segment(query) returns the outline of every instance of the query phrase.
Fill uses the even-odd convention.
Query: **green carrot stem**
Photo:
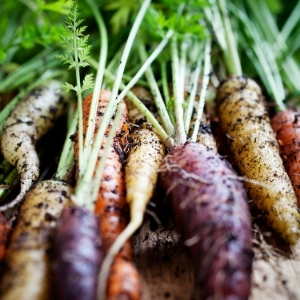
[[[86,0],[90,6],[93,13],[95,17],[100,33],[101,43],[99,58],[99,64],[97,70],[95,85],[93,92],[92,100],[90,110],[89,116],[84,147],[84,155],[83,160],[86,161],[88,160],[92,147],[92,140],[93,138],[96,119],[96,115],[97,111],[98,101],[103,80],[105,67],[107,58],[108,48],[108,43],[107,32],[105,24],[101,14],[100,13],[98,8],[93,0]]]
[[[173,30],[169,30],[166,34],[165,36],[149,57],[145,58],[144,62],[143,62],[142,66],[140,66],[139,70],[122,91],[116,100],[118,102],[125,97],[126,93],[136,84],[139,79],[150,67],[152,63],[162,51],[169,41],[169,40],[173,34]],[[140,46],[143,43],[139,43]]]
[[[122,100],[120,98],[116,102],[117,95],[120,85],[124,71],[127,60],[135,38],[138,30],[146,12],[152,0],[145,0],[142,5],[138,13],[134,23],[132,27],[123,52],[118,70],[116,75],[116,79],[112,91],[111,96],[102,119],[101,125],[98,130],[93,146],[90,157],[88,165],[85,172],[78,178],[75,190],[75,196],[79,199],[83,198],[92,180],[97,160],[98,153],[107,127],[111,118],[116,110],[119,103],[117,102]]]
[[[276,23],[270,11],[266,2],[267,1],[254,0],[250,0],[252,1],[247,0],[246,2],[253,13],[253,16],[259,26],[260,30],[261,30],[264,37],[270,44],[274,42],[275,41],[280,44],[280,48],[284,47],[284,43],[281,36],[279,31],[276,25]]]
[[[293,30],[299,22],[300,8],[300,2],[298,1],[292,12],[289,16],[287,20],[285,22],[281,30],[281,37],[286,41],[290,35]]]
[[[285,96],[285,92],[282,80],[280,75],[280,71],[277,65],[276,57],[275,57],[273,49],[270,44],[266,42],[262,36],[262,34],[255,25],[245,12],[242,11],[237,8],[232,7],[232,12],[236,15],[243,25],[245,33],[251,44],[251,48],[247,46],[250,45],[245,38],[240,45],[246,46],[246,52],[250,58],[261,78],[269,94],[273,96],[280,110],[285,110],[285,106],[283,102]],[[240,35],[241,40],[243,35]]]
[[[217,6],[215,2],[215,0],[209,0],[210,5],[203,9],[207,20],[209,21],[211,26],[212,26],[217,41],[222,51],[225,52],[227,47],[226,42],[222,20],[220,13]]]
[[[154,97],[154,101],[158,110],[158,112],[161,118],[164,128],[169,136],[172,136],[174,133],[174,127],[169,116],[161,94],[156,80],[154,75],[150,66],[149,66],[145,73],[147,80],[153,96]],[[143,62],[147,59],[147,55],[144,43],[140,43],[138,48],[140,57]]]
[[[171,147],[175,145],[173,140],[165,131],[154,116],[135,94],[128,90],[126,95],[128,98],[141,112],[152,125],[154,127],[158,134],[164,142],[167,147]],[[115,75],[110,72],[111,71],[105,70],[105,76],[108,81],[112,83],[116,82],[115,81]],[[97,68],[98,64],[97,62],[90,58],[89,57],[88,61],[90,65],[94,68]],[[122,83],[120,85],[120,89],[123,90],[126,86]]]
[[[188,104],[186,109],[184,113],[184,126],[186,134],[188,134],[189,129],[195,101],[196,96],[198,89],[198,81],[200,76],[202,59],[203,59],[202,55],[200,55],[200,51],[199,50],[198,58],[197,60],[195,69],[192,76],[192,87],[191,91],[190,96],[188,99]]]
[[[76,132],[77,121],[77,117],[73,117],[69,128],[67,132],[67,134],[63,147],[60,157],[58,165],[56,174],[55,174],[54,178],[58,180],[65,180],[65,178],[68,174],[70,168],[74,160],[74,151],[73,142],[70,137]],[[74,115],[78,115],[77,113]]]
[[[298,3],[295,8],[291,16],[291,23],[287,23],[286,32],[284,31],[282,35],[276,24],[274,17],[265,2],[266,1],[247,1],[251,10],[253,14],[252,20],[256,25],[257,30],[260,30],[264,40],[266,40],[271,48],[276,58],[280,62],[280,66],[282,71],[282,78],[284,82],[288,87],[290,91],[295,92],[300,89],[300,81],[297,79],[300,78],[300,70],[299,65],[294,57],[291,56],[290,48],[287,54],[287,41],[286,39],[290,29],[292,29],[294,23],[300,19],[297,17],[299,13],[300,4]],[[293,20],[294,17],[298,20]]]
[[[167,65],[165,60],[164,60],[160,62],[160,66],[162,83],[162,89],[165,103],[168,114],[173,125],[175,122],[170,96],[169,89],[168,83],[169,84],[167,73]]]
[[[210,77],[211,63],[211,40],[208,40],[205,45],[204,63],[204,67],[202,85],[200,93],[198,105],[197,110],[197,115],[191,139],[194,142],[196,142],[202,117],[205,101],[206,94],[209,82]]]
[[[138,98],[135,94],[130,91],[128,91],[126,96],[140,111],[154,128],[161,139],[167,147],[171,147],[174,146],[174,142],[172,138],[166,132],[159,123],[155,117],[142,102]],[[107,79],[113,81],[115,77],[107,72],[106,71],[105,75]],[[121,89],[125,88],[125,85],[121,84],[120,87]]]
[[[225,33],[226,46],[226,50],[224,52],[224,56],[228,70],[229,74],[232,75],[242,76],[242,70],[240,60],[234,35],[231,26],[229,19],[228,13],[225,0],[217,0],[218,2],[221,13],[222,22],[224,27]]]
[[[185,34],[181,43],[180,44],[179,64],[179,68],[180,72],[179,74],[180,78],[179,81],[180,85],[178,86],[180,95],[183,95],[183,97],[182,101],[184,102],[184,94],[186,78],[187,70],[187,51],[189,42],[189,38],[187,34]]]
[[[149,86],[148,82],[145,80],[139,79],[136,83],[137,85],[142,86],[148,88]],[[124,74],[123,77],[123,81],[128,83],[129,82],[133,79],[132,78],[130,75]]]
[[[84,146],[83,139],[83,116],[82,105],[83,101],[82,96],[81,79],[79,67],[79,58],[77,41],[76,32],[77,29],[76,26],[73,26],[73,42],[74,56],[75,66],[76,84],[76,88],[78,107],[77,113],[78,121],[78,159],[79,173],[83,172],[85,171],[85,167],[83,159],[83,144]],[[77,20],[77,9],[74,9],[74,20]]]
[[[178,48],[177,35],[173,35],[171,42],[171,53],[172,77],[173,87],[174,101],[174,105],[175,127],[176,127],[175,132],[175,143],[179,145],[186,143],[186,136],[184,128],[183,117],[183,95],[180,88],[180,76],[179,59]]]
[[[124,46],[123,44],[114,55],[112,59],[110,61],[106,68],[106,69],[111,71],[117,69],[118,66],[120,62],[122,54],[124,51],[125,44]]]

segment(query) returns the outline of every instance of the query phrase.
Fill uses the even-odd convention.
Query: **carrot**
[[[273,47],[277,42],[277,35],[266,36],[262,28],[265,24],[264,20],[257,19],[257,11],[264,9],[265,18],[272,21],[267,25],[271,32],[279,32],[277,26],[272,14],[264,3],[258,1],[255,6],[249,5],[250,11],[246,11],[246,7],[235,7],[235,13],[243,28],[247,28],[246,32],[242,29],[240,33],[243,37],[243,41],[240,45],[251,58],[251,62],[256,70],[260,81],[269,95],[275,102],[276,108],[279,112],[271,119],[271,125],[275,133],[278,144],[281,157],[283,160],[284,166],[291,181],[298,201],[298,207],[300,203],[299,176],[297,169],[299,164],[299,136],[298,130],[299,125],[297,109],[287,109],[287,95],[300,89],[299,81],[294,80],[299,72],[298,68],[291,67],[296,64],[295,58],[282,56],[280,47]],[[286,73],[286,66],[288,59],[289,71]],[[281,57],[286,61],[282,62],[278,57]],[[283,71],[286,75],[281,75]]]
[[[130,212],[130,220],[127,226],[117,238],[114,243],[110,248],[102,266],[100,276],[104,285],[107,279],[110,268],[114,258],[126,242],[142,224],[147,205],[153,195],[157,180],[159,167],[162,160],[165,154],[165,146],[155,132],[151,130],[151,126],[146,120],[142,114],[133,104],[128,101],[129,115],[133,124],[133,128],[129,138],[131,144],[129,154],[126,161],[125,168],[126,202],[128,203]],[[134,89],[134,93],[143,96],[150,96],[146,92],[144,88],[139,87]],[[105,289],[101,285],[99,289]]]
[[[297,209],[297,203],[296,196],[280,157],[277,142],[266,110],[264,106],[262,92],[257,83],[243,75],[242,68],[234,34],[232,30],[225,0],[212,0],[211,15],[210,22],[214,29],[220,47],[223,53],[226,70],[230,76],[220,83],[216,97],[218,115],[222,131],[228,136],[229,145],[234,161],[241,175],[245,177],[245,185],[248,191],[249,198],[260,211],[271,228],[288,243],[293,244],[297,242],[300,233],[299,226],[300,214]],[[255,45],[255,49],[260,49],[262,45]],[[267,51],[264,55],[270,55]]]
[[[6,253],[3,275],[0,286],[0,299],[49,299],[49,294],[51,285],[49,278],[50,274],[49,261],[49,251],[51,247],[51,238],[56,221],[64,207],[70,198],[71,194],[70,186],[63,182],[48,180],[39,183],[27,193],[21,207]]]
[[[52,246],[53,231],[57,220],[64,206],[70,203],[72,189],[70,185],[66,183],[65,179],[69,177],[69,169],[71,165],[70,158],[72,158],[70,150],[70,140],[68,135],[65,143],[59,163],[58,171],[54,180],[45,180],[31,187],[25,196],[17,216],[16,221],[12,229],[12,233],[6,253],[5,258],[3,273],[1,280],[0,299],[50,299],[50,292],[52,284],[50,281],[50,254]],[[75,127],[70,130],[75,130]]]
[[[295,110],[291,109],[287,109],[278,113],[273,117],[271,121],[271,125],[276,135],[276,139],[277,139],[281,156],[283,160],[284,166],[291,180],[293,187],[295,191],[298,202],[298,206],[300,206],[300,175],[298,170],[300,162],[300,128],[299,113]]]
[[[270,121],[262,101],[262,94],[258,85],[252,80],[245,77],[232,77],[221,84],[218,91],[217,96],[218,113],[222,130],[229,136],[229,140],[230,148],[236,164],[242,175],[249,179],[245,182],[250,198],[263,214],[271,227],[285,240],[289,243],[294,244],[298,240],[300,232],[299,227],[300,214],[297,208],[297,200],[290,181],[285,170],[279,154],[277,142],[271,126]]]
[[[107,252],[117,237],[123,230],[126,226],[128,217],[127,212],[128,208],[126,203],[125,194],[125,188],[123,168],[123,164],[125,160],[125,154],[123,150],[127,142],[126,138],[128,134],[127,119],[127,110],[120,121],[113,144],[110,148],[105,164],[98,195],[95,205],[95,212],[99,217],[99,223],[100,235],[102,240],[104,253],[108,253]],[[115,261],[115,267],[117,271],[111,269],[110,274],[118,272],[119,276],[115,279],[113,288],[108,284],[106,294],[107,299],[113,299],[125,291],[128,295],[129,299],[139,299],[133,298],[137,291],[140,291],[140,283],[138,274],[136,269],[132,262],[129,263],[132,275],[135,280],[134,288],[129,292],[126,283],[127,269],[122,270],[122,260],[132,261],[132,253],[130,241],[127,241]],[[94,134],[96,134],[101,123],[104,112],[111,94],[109,90],[101,90],[100,93],[96,121],[96,126]],[[87,127],[92,95],[90,94],[83,100],[83,128],[85,133]],[[100,161],[106,142],[106,138],[105,136],[101,148],[98,154],[98,158]],[[76,136],[74,147],[75,159],[78,155],[78,145]],[[111,120],[106,132],[107,136],[113,120]],[[118,259],[121,263],[116,263]],[[114,294],[116,290],[119,294]]]
[[[53,286],[54,295],[55,299],[82,299],[96,299],[97,283],[97,276],[102,259],[101,242],[98,231],[98,221],[96,215],[80,206],[72,206],[64,209],[57,222],[53,240],[53,251],[54,263],[52,268]]]
[[[248,299],[251,284],[252,255],[250,215],[243,186],[230,166],[223,158],[206,146],[196,143],[187,142],[183,145],[177,146],[168,153],[161,166],[160,181],[163,187],[167,192],[167,204],[172,214],[174,221],[191,253],[197,281],[201,289],[203,299]]]
[[[20,202],[30,187],[39,177],[39,159],[35,149],[35,144],[48,130],[52,128],[57,118],[63,114],[66,104],[66,102],[60,90],[60,83],[56,81],[52,81],[36,89],[27,97],[20,101],[5,122],[1,139],[1,148],[4,158],[11,164],[15,166],[20,176],[21,187],[18,196],[9,204],[0,208],[0,210],[4,210],[15,205]]]
[[[120,299],[141,299],[141,294],[142,294],[140,282],[140,276],[138,271],[133,265],[131,261],[119,256],[117,256],[114,261],[112,265],[107,284],[108,288],[107,295],[107,299],[113,300]]]

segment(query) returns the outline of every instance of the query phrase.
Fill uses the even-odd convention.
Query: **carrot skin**
[[[6,253],[3,274],[0,284],[0,299],[7,300],[25,300],[29,299],[34,300],[48,300],[51,286],[50,281],[50,253],[54,228],[57,220],[63,208],[69,202],[71,195],[71,189],[69,185],[58,181],[48,180],[39,183],[27,193],[24,202],[23,202],[15,225],[12,232]]]
[[[299,172],[300,164],[300,114],[296,110],[290,109],[277,113],[271,120],[271,125],[273,129],[276,134],[276,138],[278,142],[280,153],[283,160],[284,166],[291,180],[293,187],[295,191],[298,202],[298,206],[300,206],[300,176]]]
[[[54,126],[56,120],[64,113],[67,102],[60,90],[61,84],[55,80],[48,83],[35,89],[30,95],[19,102],[5,122],[3,128],[3,133],[1,139],[1,150],[5,159],[12,165],[15,166],[17,171],[20,176],[20,191],[18,196],[9,204],[0,209],[4,210],[15,205],[21,201],[33,183],[35,183],[39,176],[39,172],[40,164],[38,155],[35,148],[36,142]]]
[[[111,268],[110,275],[109,274],[107,293],[107,300],[137,300],[141,299],[141,295],[142,291],[141,292],[140,276],[138,271],[131,261],[125,259],[119,255],[116,258]]]
[[[116,135],[112,146],[110,147],[101,181],[100,187],[94,209],[95,214],[99,216],[99,230],[102,242],[103,251],[106,253],[117,237],[124,229],[128,222],[128,206],[126,202],[125,193],[124,170],[123,165],[125,157],[124,147],[126,147],[128,131],[127,123],[128,119],[128,111],[125,110],[119,124]],[[140,296],[140,278],[136,269],[132,261],[132,247],[129,239],[124,245],[118,254],[115,260],[116,270],[111,269],[110,275],[120,274],[111,281],[109,277],[109,283],[107,287],[106,299],[119,299],[125,293],[129,299],[135,300],[140,298],[135,298],[136,290]],[[101,90],[99,98],[99,103],[97,112],[95,134],[96,134],[101,123],[102,117],[105,111],[111,92],[106,90]],[[83,127],[85,132],[88,122],[88,117],[92,95],[90,94],[83,100]],[[98,160],[100,160],[106,144],[106,139],[113,121],[112,119],[106,131],[98,156]],[[132,291],[128,291],[127,281],[125,279],[127,275],[135,279],[134,285],[130,285]],[[78,157],[78,144],[75,138],[75,157]],[[123,269],[123,261],[127,261],[127,268]],[[131,276],[126,270],[131,269]],[[113,283],[113,287],[109,286]],[[114,291],[118,291],[116,295]],[[118,259],[119,263],[116,262]]]
[[[247,189],[248,195],[258,209],[265,220],[272,229],[288,243],[292,245],[298,241],[300,234],[300,225],[299,227],[300,214],[298,208],[296,195],[288,175],[283,165],[274,131],[271,126],[269,117],[265,107],[261,90],[257,83],[249,78],[242,76],[235,76],[225,81],[219,86],[216,97],[218,117],[219,117],[221,130],[225,133],[228,138],[229,147],[235,164],[241,175],[245,177],[244,184]]]
[[[202,290],[203,299],[248,299],[250,291],[251,275],[253,255],[251,241],[252,236],[251,229],[250,213],[244,188],[227,162],[220,156],[206,146],[195,143],[186,143],[181,146],[175,147],[164,159],[161,168],[160,181],[163,187],[167,192],[167,204],[172,214],[174,221],[188,246],[195,266],[196,279]]]
[[[102,259],[101,242],[98,230],[98,219],[93,213],[81,207],[66,207],[63,211],[58,220],[53,240],[54,241],[53,252],[53,266],[52,271],[55,299],[62,300],[70,299],[87,300],[96,300],[97,277]]]

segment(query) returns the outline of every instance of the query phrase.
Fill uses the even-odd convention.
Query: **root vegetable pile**
[[[0,29],[6,27],[0,47],[0,88],[1,96],[13,98],[0,113],[1,148],[2,154],[0,181],[0,218],[0,299],[7,300],[70,300],[89,300],[144,299],[142,279],[134,261],[131,238],[143,224],[148,203],[153,199],[167,212],[166,218],[176,227],[191,257],[196,288],[201,300],[248,300],[251,294],[251,280],[254,256],[251,217],[256,218],[256,212],[273,229],[271,239],[277,234],[288,248],[298,243],[300,234],[300,176],[297,172],[300,157],[299,112],[285,108],[284,95],[299,90],[299,86],[286,69],[291,66],[291,73],[298,74],[299,63],[292,59],[299,54],[299,43],[292,42],[298,23],[296,16],[298,4],[281,31],[274,28],[265,1],[246,1],[242,6],[237,2],[222,0],[196,1],[152,1],[102,1],[100,6],[93,0],[86,0],[85,4],[75,1],[52,1],[44,5],[27,5],[24,13],[18,8],[16,16],[9,21],[0,10]],[[60,157],[56,175],[41,169],[37,144],[65,113],[68,133]],[[264,86],[268,96],[274,97],[280,112],[270,121],[260,86],[245,75],[243,69],[258,72],[254,74]],[[207,112],[212,112],[216,122],[213,132],[226,140],[218,151]],[[51,21],[61,27],[53,13],[67,15],[63,30],[51,26]],[[258,7],[268,15],[269,30],[253,7]],[[53,42],[49,50],[33,51],[34,39],[42,49],[48,40]],[[15,54],[20,55],[22,47],[27,48],[23,55],[33,57],[22,65],[22,56],[15,61]],[[21,18],[30,23],[22,30],[13,23]],[[78,18],[82,12],[97,29],[83,25],[85,21]],[[38,30],[30,20],[33,13],[39,16]],[[242,52],[255,60],[248,65],[240,56]],[[47,71],[38,79],[42,61],[47,63]],[[51,55],[62,62],[61,66],[44,56]],[[9,192],[19,179],[20,189]],[[99,49],[99,62],[94,57],[95,49]],[[291,43],[292,53],[283,59]],[[5,2],[4,10],[16,6]],[[76,101],[64,93],[75,94]],[[219,154],[224,148],[228,158]],[[96,38],[89,44],[89,34]],[[63,44],[54,41],[60,36]],[[100,14],[108,9],[104,19]],[[67,77],[70,82],[60,82]],[[159,217],[151,215],[156,222]],[[263,35],[269,32],[272,38]]]

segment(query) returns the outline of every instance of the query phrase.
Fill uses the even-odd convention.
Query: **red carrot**
[[[279,146],[280,153],[284,163],[284,166],[291,180],[298,201],[298,205],[300,205],[300,175],[299,171],[300,161],[300,114],[296,110],[288,109],[277,113],[271,121],[272,128],[276,134],[276,138],[278,142]]]

